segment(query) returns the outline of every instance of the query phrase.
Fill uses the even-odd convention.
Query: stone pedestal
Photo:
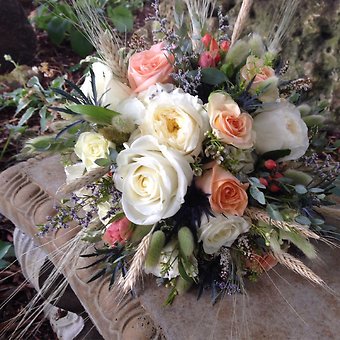
[[[197,302],[195,289],[187,294],[176,299],[173,305],[165,307],[164,302],[168,293],[168,289],[156,287],[154,277],[147,279],[139,297],[123,296],[116,289],[108,290],[108,280],[103,280],[85,283],[98,269],[78,270],[93,261],[78,256],[82,251],[86,251],[86,246],[77,236],[78,226],[52,233],[43,238],[38,239],[36,225],[44,222],[47,216],[53,214],[53,202],[57,200],[56,191],[65,180],[58,156],[31,160],[8,169],[0,175],[0,212],[12,220],[19,229],[33,238],[44,250],[55,265],[60,269],[87,312],[103,339],[112,340],[118,339],[129,340],[166,339],[172,340],[239,339],[336,339],[340,333],[340,307],[337,295],[340,290],[339,268],[338,261],[340,250],[320,244],[319,261],[307,264],[328,283],[332,291],[313,286],[302,278],[284,268],[277,266],[265,275],[256,283],[247,283],[247,295],[226,296],[212,307],[208,291]]]

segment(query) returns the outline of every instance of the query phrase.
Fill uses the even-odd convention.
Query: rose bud
[[[274,174],[273,177],[274,179],[278,179],[284,177],[283,174],[282,174],[278,172]]]
[[[268,181],[264,178],[260,177],[262,178],[259,178],[260,183],[266,187],[268,187]]]
[[[230,47],[230,41],[226,40],[222,41],[220,45],[220,49],[224,52],[228,52],[228,51]]]
[[[205,34],[202,38],[202,42],[207,49],[209,49],[209,46],[212,39],[212,36],[211,35],[207,33],[208,34]]]
[[[215,65],[215,60],[210,53],[211,52],[203,52],[200,57],[199,62],[199,66],[203,67],[201,68],[205,68],[214,67]]]
[[[277,163],[273,160],[269,159],[270,160],[266,160],[264,163],[264,167],[269,170],[272,170],[276,168],[277,167]]]

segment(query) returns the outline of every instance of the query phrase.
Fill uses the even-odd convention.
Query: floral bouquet
[[[222,12],[218,11],[218,30],[208,26],[214,3],[210,1],[176,1],[171,21],[162,16],[158,1],[153,4],[152,31],[135,32],[127,44],[122,44],[119,36],[105,25],[105,19],[95,12],[88,1],[74,1],[75,10],[98,53],[98,58],[92,65],[81,87],[67,81],[72,93],[55,89],[68,100],[67,106],[54,108],[65,117],[64,126],[56,136],[44,141],[32,142],[30,147],[57,151],[63,154],[67,183],[60,191],[70,195],[58,208],[58,213],[40,228],[42,234],[53,228],[65,228],[74,219],[83,227],[83,240],[94,245],[94,252],[83,256],[94,256],[98,271],[88,282],[110,275],[110,285],[117,284],[125,293],[133,289],[143,274],[152,274],[159,284],[171,287],[167,303],[193,286],[198,286],[198,295],[209,287],[213,292],[213,301],[221,294],[243,292],[245,279],[253,280],[279,263],[319,285],[326,286],[325,282],[307,267],[297,256],[316,258],[316,250],[310,240],[322,240],[326,242],[323,219],[317,208],[330,203],[329,196],[339,167],[325,151],[321,157],[314,153],[310,141],[318,121],[311,116],[304,117],[303,106],[294,106],[301,93],[311,87],[310,79],[281,80],[288,66],[280,58],[278,46],[282,30],[278,29],[278,35],[266,44],[260,36],[253,33],[239,40],[244,20],[249,11],[250,1],[244,1],[232,32]]]

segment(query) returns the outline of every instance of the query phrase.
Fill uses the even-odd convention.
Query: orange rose
[[[173,70],[172,62],[174,58],[165,51],[163,50],[164,46],[163,42],[153,46],[148,50],[136,53],[130,57],[128,69],[128,77],[131,88],[136,92],[140,92],[147,89],[152,85],[159,83],[166,83],[171,82],[171,74]]]
[[[200,177],[196,181],[196,185],[207,194],[210,194],[209,198],[211,209],[216,213],[222,213],[240,216],[242,216],[248,204],[248,197],[246,191],[248,184],[243,184],[229,172],[220,167],[215,161],[206,165],[207,171]]]
[[[255,134],[252,130],[253,120],[251,116],[247,113],[241,113],[239,106],[237,104],[228,94],[220,92],[215,92],[210,95],[208,105],[208,113],[210,121],[210,124],[216,136],[223,142],[234,146],[241,149],[247,149],[252,147],[254,143]]]
[[[259,95],[259,99],[264,102],[269,102],[274,101],[278,98],[279,94],[278,87],[278,79],[276,75],[274,70],[269,66],[265,66],[263,60],[262,60],[252,55],[247,58],[246,64],[242,68],[240,71],[241,80],[242,78],[245,82],[247,86],[254,77],[254,79],[250,89],[250,92],[254,94],[261,90],[263,92]]]

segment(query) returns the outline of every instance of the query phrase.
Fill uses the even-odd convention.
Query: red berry
[[[264,167],[269,170],[272,170],[276,168],[277,167],[277,163],[273,160],[269,159],[270,160],[266,160],[264,163]]]
[[[264,178],[259,178],[260,183],[266,187],[268,186],[268,181]]]
[[[222,41],[220,45],[220,49],[225,52],[227,52],[229,50],[230,46],[230,41],[226,40]]]
[[[281,189],[278,185],[274,184],[271,184],[269,188],[270,191],[274,193],[280,191]]]

